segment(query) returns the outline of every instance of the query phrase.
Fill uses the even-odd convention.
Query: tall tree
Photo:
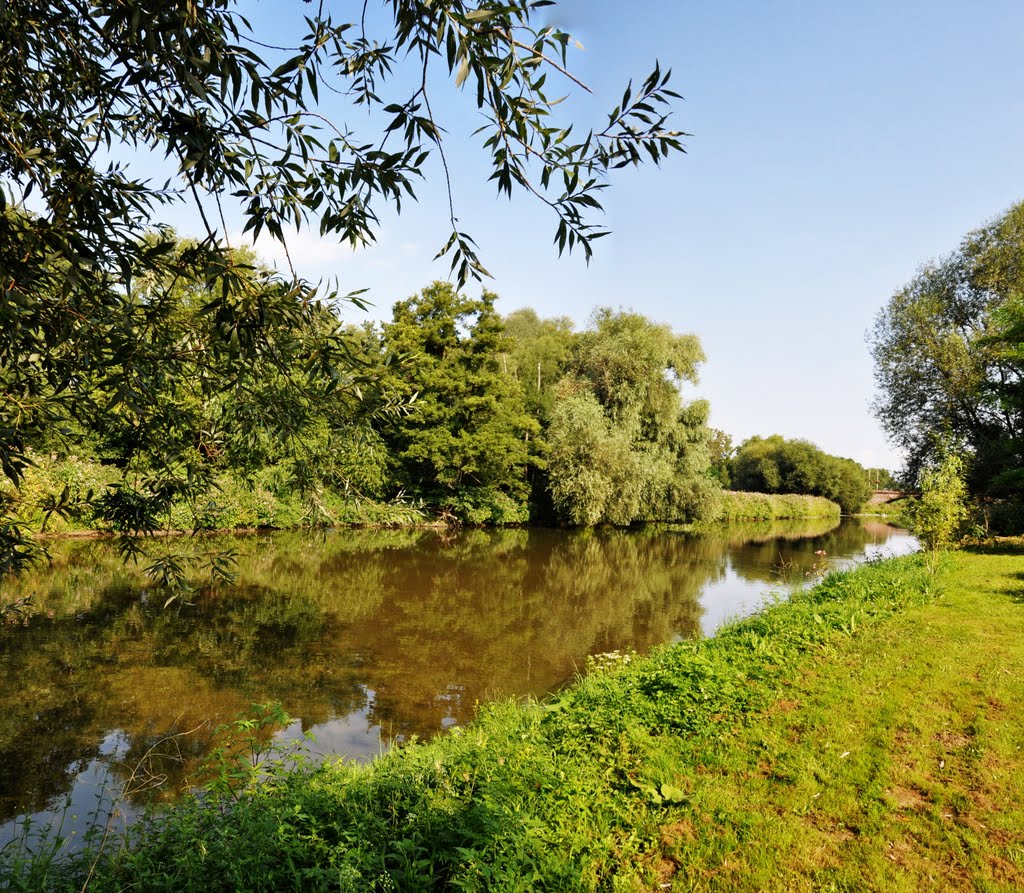
[[[578,524],[612,523],[623,524],[648,520],[692,520],[710,515],[718,488],[711,476],[707,403],[703,401],[682,402],[680,385],[697,380],[697,365],[705,358],[695,335],[676,335],[668,326],[657,324],[634,312],[615,312],[606,308],[596,311],[590,329],[578,335],[551,413],[547,436],[550,451],[548,467],[549,485],[557,509],[564,518]]]
[[[1024,205],[1019,203],[987,226],[968,234],[956,252],[939,261],[926,265],[908,285],[895,294],[879,316],[870,337],[879,395],[873,408],[891,440],[906,452],[909,483],[915,482],[922,468],[934,463],[948,438],[967,453],[970,467],[969,482],[973,492],[1003,495],[1024,493],[1024,479],[1016,472],[1024,463],[1024,360],[1020,304],[1024,289]]]
[[[500,316],[494,309],[495,294],[485,291],[478,300],[458,293],[450,283],[436,282],[413,297],[394,305],[392,320],[381,327],[384,349],[406,361],[399,367],[392,365],[395,389],[412,400],[408,411],[386,429],[385,439],[396,458],[396,477],[411,495],[422,498],[437,509],[472,523],[504,523],[525,521],[528,490],[525,471],[529,456],[528,439],[538,433],[539,425],[525,410],[522,389],[503,361],[509,347]]]
[[[510,345],[507,359],[508,369],[521,383],[529,409],[538,418],[545,418],[552,408],[556,386],[564,373],[574,339],[572,320],[566,317],[541,318],[533,308],[522,308],[506,316],[504,322]]]
[[[711,457],[711,475],[718,480],[723,488],[729,488],[732,482],[730,470],[730,465],[735,453],[731,435],[719,429],[712,428],[709,446]]]
[[[283,321],[303,329],[322,373],[341,386],[351,368],[329,333],[325,339],[314,304],[325,298],[291,270],[282,277],[243,270],[226,243],[226,222],[235,207],[247,231],[287,242],[287,230],[307,226],[357,245],[373,240],[383,208],[401,209],[433,155],[444,164],[446,122],[435,119],[431,97],[454,81],[483,115],[481,143],[499,193],[531,192],[553,208],[557,250],[580,248],[588,258],[603,229],[594,222],[609,169],[681,152],[680,134],[668,128],[668,74],[657,67],[641,82],[628,88],[611,113],[585,136],[557,118],[563,89],[548,94],[557,79],[576,85],[564,62],[569,35],[536,22],[545,0],[521,0],[478,7],[459,0],[387,0],[384,15],[336,20],[323,3],[302,17],[281,16],[281,32],[296,35],[290,48],[280,36],[254,33],[236,0],[149,2],[145,0],[7,0],[0,11],[0,284],[0,471],[16,485],[25,469],[27,443],[42,429],[58,430],[85,412],[116,412],[131,399],[151,400],[160,364],[138,363],[131,368],[132,387],[114,389],[102,408],[82,399],[80,382],[129,368],[139,312],[136,284],[148,277],[194,276],[217,293],[201,311],[216,321],[215,332],[242,365],[272,355],[267,334]],[[172,239],[147,239],[148,230],[161,231],[161,206],[192,203],[206,230],[193,250],[178,253]],[[457,226],[452,207],[439,246],[458,281],[486,275],[470,236]],[[22,566],[30,549],[23,530],[0,514],[0,571]],[[191,487],[189,475],[175,472],[177,458],[170,443],[161,459],[178,489]],[[144,180],[148,161],[164,158],[172,173],[166,182]],[[347,103],[340,117],[330,112],[336,101]]]
[[[734,488],[745,491],[768,493],[791,493],[821,496],[836,502],[845,513],[856,513],[868,499],[872,489],[865,470],[853,460],[827,454],[808,441],[785,439],[778,434],[766,438],[752,437],[743,442],[737,450],[731,464],[731,475]]]

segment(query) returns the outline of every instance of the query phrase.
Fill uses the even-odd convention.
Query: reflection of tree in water
[[[729,550],[729,565],[739,577],[752,582],[791,582],[803,580],[814,570],[822,570],[835,558],[862,554],[867,545],[883,542],[898,529],[884,525],[867,526],[858,520],[848,520],[838,524],[831,522],[829,529],[817,531],[809,536],[800,536],[786,532],[764,536],[731,546]],[[825,552],[823,559],[816,552]]]
[[[375,663],[368,680],[376,695],[371,717],[389,733],[402,736],[432,734],[448,722],[467,722],[477,702],[499,696],[541,695],[564,682],[584,665],[587,654],[617,648],[646,649],[677,634],[694,635],[699,628],[698,593],[708,578],[708,567],[694,569],[686,560],[684,539],[676,537],[647,537],[615,531],[570,534],[536,530],[520,532],[519,543],[496,559],[485,549],[466,548],[461,542],[418,551],[395,568],[393,599],[386,607],[389,635],[381,637],[371,629],[359,630],[360,637],[374,642]]]
[[[211,744],[214,725],[228,721],[253,702],[278,701],[307,728],[366,709],[386,740],[429,736],[448,724],[469,720],[477,703],[490,697],[540,695],[563,683],[583,667],[588,653],[631,647],[641,652],[675,637],[699,635],[701,589],[724,575],[728,557],[748,568],[754,557],[768,561],[758,580],[768,576],[781,542],[773,537],[758,545],[732,545],[723,539],[662,532],[509,530],[465,531],[341,531],[321,536],[296,534],[238,539],[240,583],[235,588],[202,591],[179,609],[163,609],[163,597],[144,591],[142,578],[124,571],[106,543],[56,543],[53,571],[11,584],[25,594],[34,590],[39,611],[26,626],[0,630],[0,696],[7,707],[0,720],[0,816],[39,809],[70,786],[69,768],[88,762],[111,729],[121,729],[129,744],[121,777],[165,736],[203,725],[197,732],[156,749],[165,755],[148,769],[166,775],[171,792],[186,784]],[[806,553],[840,548],[835,531],[799,547]]]

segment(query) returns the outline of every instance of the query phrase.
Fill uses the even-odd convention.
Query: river
[[[821,522],[733,527],[699,536],[664,530],[567,532],[547,529],[344,531],[169,540],[153,544],[157,551],[235,550],[239,577],[234,587],[201,587],[170,607],[137,570],[124,568],[110,544],[96,539],[51,543],[52,566],[2,587],[0,603],[32,595],[32,611],[0,629],[0,845],[23,834],[26,816],[36,830],[50,823],[73,840],[118,802],[116,822],[130,822],[144,802],[171,798],[199,780],[200,765],[216,739],[216,728],[256,703],[279,702],[293,720],[278,739],[303,739],[313,759],[334,755],[362,760],[412,738],[425,738],[470,719],[478,702],[492,698],[543,696],[585,670],[588,656],[712,634],[725,621],[756,609],[765,597],[811,580],[825,569],[916,548],[908,533],[873,520],[846,520],[839,526]]]

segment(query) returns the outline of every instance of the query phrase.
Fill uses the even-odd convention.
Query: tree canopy
[[[556,216],[559,249],[580,246],[589,257],[592,240],[606,230],[592,222],[607,170],[682,151],[678,133],[667,128],[668,74],[657,66],[638,86],[630,85],[602,124],[579,136],[557,114],[562,92],[548,97],[557,77],[568,88],[580,83],[565,68],[569,34],[536,22],[547,0],[522,0],[476,7],[459,0],[386,0],[389,16],[368,16],[366,6],[352,21],[335,20],[327,4],[280,22],[283,35],[296,34],[295,46],[275,46],[280,36],[256,34],[235,0],[165,3],[113,0],[90,5],[73,0],[10,0],[0,8],[0,53],[6,62],[0,101],[5,134],[0,164],[5,202],[19,207],[34,194],[42,218],[32,231],[73,268],[125,273],[142,259],[136,237],[162,202],[193,201],[213,238],[226,202],[239,205],[247,229],[284,239],[286,229],[308,224],[357,245],[373,240],[381,209],[412,196],[431,152],[443,156],[447,129],[432,113],[431,97],[453,79],[481,112],[480,141],[500,193],[526,189],[550,205]],[[132,163],[110,159],[128,148],[161,154],[172,161],[177,174],[164,185],[140,180]],[[482,273],[469,237],[457,229],[453,211],[451,232],[440,253],[449,253],[461,280]],[[340,114],[327,97],[344,99]],[[397,69],[411,70],[412,78],[398,79]]]
[[[472,6],[458,0],[387,0],[382,17],[363,10],[337,20],[327,5],[283,12],[281,34],[297,33],[295,41],[254,31],[236,0],[145,3],[140,0],[7,0],[0,13],[0,326],[0,471],[17,486],[29,464],[31,444],[99,428],[145,459],[146,475],[124,477],[119,505],[110,505],[126,533],[150,532],[171,494],[198,496],[209,483],[209,415],[247,431],[241,411],[220,412],[241,393],[276,387],[282,407],[311,406],[319,392],[362,394],[352,344],[326,306],[344,297],[312,286],[294,268],[282,274],[260,268],[228,245],[229,220],[241,219],[243,231],[288,243],[288,233],[304,226],[358,246],[373,241],[384,208],[401,210],[423,176],[450,176],[444,152],[450,129],[434,115],[431,98],[453,85],[482,116],[477,136],[498,193],[527,192],[552,208],[556,248],[591,255],[593,242],[607,231],[596,220],[608,171],[682,152],[681,136],[667,121],[673,93],[660,66],[625,91],[605,118],[587,131],[560,117],[563,92],[582,86],[566,68],[568,34],[539,22],[544,0]],[[450,204],[438,247],[459,284],[487,272]],[[0,571],[19,569],[32,551],[24,530],[5,509],[0,512]],[[183,244],[163,225],[162,210],[172,204],[191,204],[203,227],[196,241]],[[285,437],[297,434],[301,420],[281,418]],[[155,159],[169,172],[166,181],[149,179]]]
[[[921,470],[937,463],[950,440],[954,449],[967,452],[970,490],[979,495],[1020,496],[1024,491],[1024,335],[1024,209],[1022,202],[979,230],[968,233],[957,250],[945,258],[925,265],[910,283],[895,294],[878,317],[870,338],[878,390],[874,410],[891,440],[906,452],[909,483],[917,482]]]
[[[391,365],[391,386],[397,394],[413,400],[407,411],[384,427],[384,440],[393,453],[396,482],[410,494],[449,515],[475,523],[507,523],[528,521],[526,504],[529,490],[524,471],[529,460],[529,438],[539,433],[539,423],[527,413],[520,383],[499,364],[509,346],[500,315],[494,309],[495,294],[485,291],[478,300],[459,294],[450,283],[436,282],[416,296],[395,304],[391,321],[381,327],[383,351],[403,358],[401,366]]]
[[[718,489],[711,476],[707,402],[683,402],[679,387],[685,382],[697,382],[697,367],[705,356],[695,335],[680,335],[635,313],[602,308],[595,312],[591,327],[574,338],[563,376],[556,389],[547,430],[549,487],[558,515],[574,524],[614,523],[621,524],[652,520],[689,521],[710,517]]]
[[[820,496],[836,502],[844,513],[856,513],[869,498],[872,489],[865,470],[853,460],[827,454],[810,442],[803,440],[788,440],[777,434],[766,438],[750,437],[739,446],[732,461],[731,470],[732,485],[739,490],[766,493],[790,493]]]

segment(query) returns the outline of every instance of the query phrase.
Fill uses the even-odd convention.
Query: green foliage
[[[946,258],[927,264],[910,283],[894,295],[879,316],[870,337],[879,394],[873,409],[892,441],[907,454],[908,484],[916,484],[922,471],[942,456],[936,445],[950,436],[964,452],[969,468],[968,483],[973,494],[1008,498],[1024,493],[1024,479],[1019,470],[1024,463],[1024,355],[1021,350],[1024,314],[1020,295],[1024,294],[1024,203],[1019,203],[984,227],[966,235],[959,248]]]
[[[640,515],[645,505],[649,469],[643,467],[641,454],[633,452],[628,434],[614,425],[592,392],[577,389],[576,394],[568,384],[563,394],[557,395],[551,417],[548,435],[550,442],[548,461],[552,498],[565,519],[578,526],[590,526],[600,523],[627,525]]]
[[[891,470],[882,468],[869,468],[865,470],[869,482],[875,490],[898,490],[900,486],[899,482]]]
[[[526,413],[520,384],[502,367],[501,357],[508,351],[502,321],[494,309],[495,294],[485,291],[478,300],[461,295],[448,283],[436,282],[414,297],[395,305],[391,322],[381,326],[383,349],[404,359],[401,369],[390,369],[395,392],[411,401],[409,410],[386,427],[383,437],[395,459],[397,480],[410,494],[468,523],[525,522],[528,490],[524,471],[530,457],[528,440],[539,432],[539,425]]]
[[[606,231],[589,221],[600,208],[601,173],[682,151],[679,133],[667,129],[668,103],[675,97],[658,65],[637,87],[630,85],[604,125],[577,139],[570,125],[556,123],[561,96],[547,98],[547,73],[563,71],[568,34],[536,23],[536,5],[522,0],[485,10],[468,10],[459,2],[391,1],[392,16],[343,23],[317,11],[280,23],[274,43],[294,41],[291,49],[272,50],[230,1],[220,0],[149,15],[140,7],[82,9],[67,2],[6,4],[0,14],[1,49],[13,72],[2,93],[9,135],[0,168],[13,203],[34,192],[46,206],[51,226],[38,232],[76,268],[86,269],[89,261],[134,266],[136,222],[168,200],[196,200],[205,220],[214,218],[218,202],[234,196],[254,234],[264,229],[283,241],[285,228],[310,223],[355,245],[373,241],[380,206],[402,206],[432,153],[442,153],[448,129],[431,115],[432,69],[477,87],[466,93],[483,113],[483,142],[499,192],[521,188],[541,195],[556,213],[559,249],[579,247],[590,257],[592,240]],[[161,187],[132,179],[130,162],[104,170],[94,145],[152,151],[169,156],[177,165],[176,177]],[[450,254],[460,280],[483,273],[469,237],[455,229],[439,254]],[[349,99],[352,122],[327,119],[319,101],[321,88]],[[406,98],[393,98],[398,62],[404,59],[417,74]],[[381,120],[392,143],[387,150],[369,148],[379,142]]]
[[[32,529],[57,533],[66,531],[87,529],[93,526],[92,500],[102,496],[120,477],[118,470],[89,459],[82,459],[76,456],[45,456],[28,449],[25,456],[30,462],[17,489],[9,484],[0,484],[10,494],[12,501],[8,510]]]
[[[291,719],[279,703],[254,704],[231,723],[219,726],[214,732],[216,744],[200,765],[198,772],[203,781],[203,791],[217,802],[228,800],[237,802],[259,783],[266,787],[279,777],[283,769],[293,770],[305,764],[304,756],[293,743],[284,744],[274,739],[275,734],[290,725]]]
[[[822,497],[793,494],[772,494],[732,491],[724,491],[714,520],[720,522],[734,522],[739,521],[814,518],[839,518],[841,508],[835,503]]]
[[[507,358],[502,358],[503,367],[520,382],[528,410],[535,418],[546,419],[553,408],[556,388],[567,366],[574,339],[572,320],[564,317],[541,319],[533,308],[522,308],[505,317],[504,326],[509,342]]]
[[[258,354],[221,345],[217,330],[225,321],[222,297],[213,284],[193,278],[150,278],[138,284],[138,337],[130,370],[146,364],[154,376],[144,393],[134,391],[140,380],[120,365],[80,383],[73,426],[59,436],[39,430],[22,450],[25,466],[17,485],[3,489],[13,545],[33,530],[97,529],[117,533],[127,556],[146,551],[136,535],[160,531],[400,522],[432,516],[468,524],[516,524],[540,517],[584,525],[659,520],[688,521],[711,517],[719,488],[711,471],[706,402],[682,402],[679,387],[694,379],[702,354],[694,336],[679,336],[637,314],[598,311],[592,329],[576,335],[564,320],[541,320],[530,310],[512,315],[516,339],[508,335],[489,291],[474,300],[439,282],[395,306],[392,320],[375,329],[344,327],[325,305],[283,314],[265,334]],[[254,313],[267,315],[258,288],[269,287],[239,254],[236,275],[253,285]],[[157,571],[158,580],[185,584],[188,568],[164,556]],[[120,389],[128,402],[111,413],[100,412]],[[540,363],[542,388],[520,370]],[[189,253],[195,245],[175,241],[175,252]],[[230,381],[230,398],[218,390]]]
[[[713,478],[717,480],[723,488],[728,489],[731,485],[731,463],[736,451],[732,442],[732,437],[725,432],[718,429],[710,429],[711,436],[709,443],[711,458],[710,472]]]
[[[580,248],[588,259],[604,228],[594,223],[608,170],[682,152],[681,133],[668,128],[669,74],[656,65],[587,136],[559,118],[562,94],[549,98],[548,74],[563,78],[568,34],[537,22],[541,4],[528,0],[471,10],[459,0],[390,0],[390,14],[340,22],[316,8],[278,20],[272,38],[254,33],[235,0],[210,0],[151,8],[131,0],[118,6],[11,0],[0,5],[0,53],[7,75],[0,84],[4,136],[0,161],[0,474],[17,486],[28,466],[26,449],[86,434],[99,438],[100,454],[126,471],[121,487],[108,489],[100,508],[125,535],[158,530],[175,502],[204,499],[226,448],[258,467],[260,453],[282,450],[294,459],[300,488],[314,493],[333,472],[371,487],[380,468],[332,468],[324,431],[311,456],[294,454],[310,433],[309,413],[324,395],[360,394],[360,363],[328,307],[339,301],[361,302],[358,294],[325,293],[298,277],[256,269],[227,244],[226,203],[243,217],[243,231],[287,243],[286,231],[308,226],[356,246],[373,242],[384,209],[400,210],[435,157],[443,163],[449,129],[431,112],[434,84],[456,81],[482,114],[481,140],[498,193],[526,192],[553,209],[558,252]],[[451,208],[440,247],[459,283],[486,275],[471,237],[459,228]],[[189,204],[205,228],[197,243],[178,243],[160,219],[166,204]],[[18,570],[33,551],[20,524],[0,521],[0,570]],[[141,180],[137,172],[154,158],[166,159],[171,173],[166,182]],[[320,104],[321,93],[343,99],[339,119]]]
[[[560,517],[576,524],[614,523],[619,524],[653,520],[688,521],[711,516],[718,490],[708,472],[710,460],[706,402],[682,403],[679,387],[685,381],[695,382],[703,354],[696,336],[674,334],[671,329],[632,312],[614,312],[606,308],[595,312],[591,328],[576,337],[549,416],[547,470],[550,490]]]
[[[0,358],[0,382],[8,394],[25,394],[16,415],[0,425],[11,432],[3,445],[8,480],[20,490],[16,509],[31,524],[36,513],[80,525],[88,516],[125,537],[125,552],[138,550],[129,537],[171,527],[198,527],[217,489],[217,476],[228,468],[241,476],[287,462],[292,475],[292,490],[303,495],[315,491],[339,467],[330,448],[333,433],[339,426],[349,438],[363,417],[386,409],[360,360],[358,340],[342,327],[330,308],[252,264],[245,253],[212,254],[206,246],[161,233],[142,239],[150,255],[148,268],[135,270],[130,291],[121,294],[107,281],[94,292],[62,293],[54,280],[44,278],[35,285],[40,291],[4,332]],[[33,475],[31,463],[36,453],[50,454],[65,485]],[[101,461],[105,470],[93,481],[75,472],[74,456]],[[80,333],[68,328],[83,313],[91,323]],[[181,508],[192,515],[192,523],[182,523]],[[8,214],[0,222],[22,221],[23,217]],[[25,351],[41,359],[28,363]],[[15,405],[4,402],[0,415]]]
[[[766,493],[790,493],[816,495],[837,503],[845,514],[857,513],[869,498],[872,490],[865,471],[855,461],[826,454],[811,443],[801,440],[786,440],[778,434],[767,438],[753,437],[745,441],[737,450],[731,466],[733,485],[738,490]]]
[[[961,525],[968,515],[967,502],[968,495],[964,475],[965,464],[962,457],[955,452],[947,451],[938,462],[921,470],[919,474],[921,490],[920,495],[907,510],[911,528],[927,551],[934,553],[951,547],[957,539]]]

